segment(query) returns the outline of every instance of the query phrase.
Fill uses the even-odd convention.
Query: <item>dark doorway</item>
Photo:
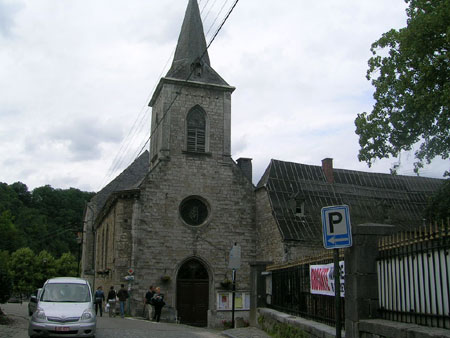
[[[183,264],[178,272],[177,281],[177,306],[178,316],[181,323],[194,326],[207,326],[207,315],[209,300],[209,278],[207,270],[201,262],[196,259],[190,259]]]

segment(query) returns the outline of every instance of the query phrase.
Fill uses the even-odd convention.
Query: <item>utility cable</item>
[[[165,117],[166,116],[176,100],[180,94],[177,92],[174,98],[171,102],[161,118],[157,123],[155,127],[146,141],[143,147],[139,150],[138,155],[141,154],[146,145],[148,144],[161,123],[164,121]],[[207,46],[206,47],[199,59],[201,60],[207,52],[209,48],[214,41],[217,36],[233,11],[239,1],[240,0],[236,0],[235,2],[224,19]],[[193,73],[195,69],[192,69],[190,73],[186,79],[185,78],[184,82],[188,82]]]
[[[217,1],[218,0],[214,0],[214,1],[210,8],[205,16],[204,15],[203,21],[206,22],[207,17],[208,17],[211,12],[211,11],[214,7]]]
[[[207,36],[211,30],[212,28],[215,24],[217,20],[221,14],[222,12],[229,0],[225,0],[225,1],[222,6],[219,12],[213,22],[210,26],[208,30],[205,35]]]
[[[58,237],[68,232],[74,232],[78,229],[70,228],[69,229],[65,229],[48,234],[46,236],[42,237],[37,241],[32,242],[35,244],[38,244],[46,241],[55,237]]]
[[[208,4],[210,0],[207,0],[200,13],[201,15]]]
[[[146,116],[149,109],[147,103],[157,86],[158,82],[156,82],[151,90],[147,96],[144,106],[141,108],[140,112],[137,116],[135,121],[130,129],[128,134],[122,143],[120,149],[111,163],[106,175],[101,184],[98,190],[100,190],[105,186],[107,181],[122,164],[125,158],[126,151],[134,139],[134,138],[138,133],[136,128],[137,124],[141,126],[139,130],[140,132],[142,129],[143,121]],[[162,77],[167,68],[167,67],[175,52],[176,48],[175,47],[166,62],[158,78],[158,79]],[[134,129],[133,135],[129,141],[129,137],[133,130]],[[139,118],[143,111],[144,113],[140,121]],[[128,142],[127,146],[124,148],[125,142]],[[139,123],[136,122],[139,120]]]

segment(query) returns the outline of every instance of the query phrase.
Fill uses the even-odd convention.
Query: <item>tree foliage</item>
[[[60,258],[55,262],[57,275],[59,276],[76,277],[78,274],[78,264],[79,264],[73,255],[69,252],[62,254]]]
[[[21,248],[9,255],[6,251],[0,252],[0,272],[2,272],[0,280],[3,280],[3,271],[5,271],[5,276],[9,278],[4,280],[6,284],[0,284],[0,303],[7,300],[11,294],[20,295],[28,295],[36,289],[41,287],[47,279],[60,276],[69,277],[75,277],[78,273],[78,264],[75,256],[68,252],[64,253],[57,259],[44,249],[36,255],[30,248]],[[6,288],[9,284],[10,287],[8,296],[1,298],[3,285]],[[6,281],[10,280],[8,285]]]
[[[373,55],[369,60],[369,67],[367,77],[375,87],[374,99],[375,103],[371,113],[358,114],[355,123],[360,145],[359,160],[370,164],[377,158],[397,157],[402,150],[410,151],[415,144],[420,144],[415,154],[417,161],[415,165],[416,173],[425,161],[429,164],[435,157],[449,158],[450,146],[450,117],[449,113],[450,91],[449,51],[450,43],[450,0],[405,0],[409,5],[407,9],[407,27],[397,30],[393,29],[383,34],[381,38],[372,44],[371,50]]]
[[[13,284],[13,290],[15,294],[22,295],[27,295],[31,293],[35,288],[36,284],[36,274],[37,270],[35,254],[31,249],[27,248],[21,248],[12,254],[9,263],[9,268],[11,272],[12,276]]]
[[[12,282],[11,273],[8,266],[9,256],[8,252],[4,251],[0,251],[0,303],[5,303],[10,297],[12,293],[12,286],[13,286]]]
[[[30,192],[25,184],[18,182],[10,185],[0,182],[0,231],[2,235],[0,239],[0,250],[6,250],[11,253],[22,247],[28,247],[37,253],[44,247],[53,257],[59,257],[66,252],[70,252],[76,256],[79,248],[76,238],[76,232],[82,231],[82,220],[85,203],[92,198],[93,193],[83,192],[77,189],[55,189],[48,185],[37,188]]]
[[[58,276],[78,276],[78,260],[79,246],[76,240],[76,232],[83,230],[82,221],[85,203],[91,199],[94,194],[72,188],[64,190],[60,189],[55,189],[48,185],[37,188],[30,192],[25,184],[18,182],[10,185],[0,182],[0,303],[7,301],[11,295],[28,295],[37,288],[41,287],[47,279]]]

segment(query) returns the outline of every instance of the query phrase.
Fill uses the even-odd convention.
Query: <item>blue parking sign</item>
[[[332,249],[343,248],[352,246],[352,239],[350,218],[349,207],[346,205],[341,205],[339,206],[331,206],[322,208],[321,215],[322,213],[323,237],[323,244],[326,249]]]

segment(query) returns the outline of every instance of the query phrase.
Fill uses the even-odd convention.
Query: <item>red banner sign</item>
[[[311,284],[310,292],[313,294],[317,294],[333,296],[335,295],[334,270],[334,263],[323,265],[310,265],[310,286]],[[339,261],[340,269],[340,275],[341,297],[345,297],[344,280],[344,261]]]

